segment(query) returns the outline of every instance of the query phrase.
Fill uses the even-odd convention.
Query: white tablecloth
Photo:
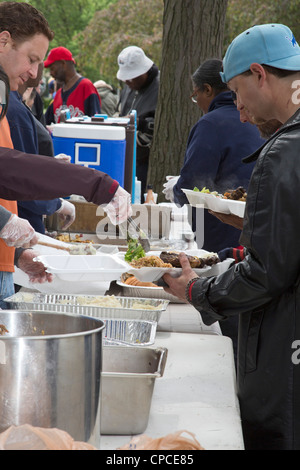
[[[244,446],[241,427],[239,407],[236,392],[235,372],[231,339],[217,335],[204,335],[177,333],[158,332],[155,347],[167,347],[168,355],[165,372],[163,377],[156,379],[148,425],[145,433],[153,438],[159,437],[180,430],[187,430],[196,434],[196,438],[206,450],[243,450]],[[113,450],[130,441],[132,436],[101,436],[100,450]]]
[[[180,430],[187,430],[194,433],[202,446],[208,450],[239,450],[244,448],[236,389],[235,369],[231,339],[221,336],[221,332],[218,322],[208,327],[204,324],[198,311],[188,304],[176,304],[170,303],[166,311],[162,313],[157,330],[156,342],[152,347],[165,347],[169,350],[164,377],[156,379],[148,425],[145,434],[155,438]],[[20,270],[16,270],[15,281],[24,287],[48,293],[72,293],[103,294],[110,287],[101,283],[94,283],[82,285],[65,285],[58,280],[51,285],[31,285]],[[101,436],[101,450],[113,450],[130,441],[131,436]],[[185,218],[180,213],[172,225],[171,235],[182,233],[189,231]],[[38,246],[40,252],[57,254],[57,250]]]

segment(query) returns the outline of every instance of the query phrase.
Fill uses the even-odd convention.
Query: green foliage
[[[162,35],[162,23],[164,4],[164,0],[33,0],[27,1],[41,11],[47,19],[51,27],[55,33],[55,37],[50,47],[64,46],[71,50],[76,59],[77,69],[82,74],[95,81],[101,78],[117,86],[118,84],[116,77],[117,67],[117,56],[122,49],[131,44],[135,44],[143,48],[146,52],[156,63],[160,63]]]
[[[117,56],[121,50],[129,45],[137,45],[143,48],[148,56],[160,67],[163,27],[164,0],[28,0],[28,2],[40,10],[44,14],[55,33],[55,37],[50,48],[62,45],[71,50],[76,59],[78,71],[94,81],[101,78],[118,87],[116,75],[118,69],[117,64]],[[276,22],[288,25],[293,31],[296,38],[300,43],[300,24],[299,20],[300,0],[243,0],[229,0],[226,18],[226,25],[224,45],[224,53],[234,37],[252,25],[271,22]]]
[[[28,0],[28,2],[44,14],[48,21],[51,28],[55,33],[55,37],[51,44],[51,48],[63,46],[71,50],[74,56],[78,56],[77,55],[81,46],[75,38],[76,35],[85,28],[94,15],[96,11],[106,8],[111,4],[116,2],[118,0],[32,0]]]
[[[229,0],[226,19],[226,30],[224,50],[226,50],[230,42],[239,34],[248,28],[256,24],[271,23],[281,23],[289,26],[292,30],[299,43],[300,41],[300,27],[299,18],[300,0],[278,0],[274,2],[274,0],[264,0],[263,2],[260,0]]]

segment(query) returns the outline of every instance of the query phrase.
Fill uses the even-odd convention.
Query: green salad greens
[[[216,191],[210,191],[208,188],[204,187],[200,190],[196,187],[194,187],[193,191],[198,192],[205,193],[217,196],[218,194],[218,192]]]
[[[125,254],[125,261],[130,262],[137,259],[141,258],[145,256],[145,252],[138,240],[130,238],[128,241],[128,248]]]

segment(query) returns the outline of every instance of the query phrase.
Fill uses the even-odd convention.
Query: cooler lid
[[[126,139],[126,131],[125,127],[121,126],[102,126],[83,124],[73,124],[62,123],[58,124],[55,124],[51,126],[54,137],[75,138],[85,139],[90,140],[110,140],[108,141],[118,140],[118,141]]]

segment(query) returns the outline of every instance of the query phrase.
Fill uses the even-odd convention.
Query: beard
[[[248,116],[248,118],[249,122],[257,127],[262,138],[268,139],[269,138],[281,127],[282,123],[279,121],[275,119],[268,120],[251,115],[247,109],[245,107],[245,112]]]
[[[266,139],[270,138],[281,126],[283,124],[279,121],[275,119],[273,119],[265,122],[261,124],[256,124],[257,127],[262,138],[266,138]]]
[[[248,113],[251,118],[250,122],[255,125],[258,126],[260,126],[265,124],[269,121],[267,121],[264,119],[257,117],[257,118],[252,115],[251,115]]]

